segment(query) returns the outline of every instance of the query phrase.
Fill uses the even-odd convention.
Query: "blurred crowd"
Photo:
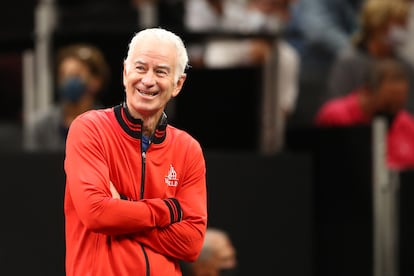
[[[59,0],[55,2],[57,13],[57,30],[71,32],[100,28],[98,32],[105,28],[112,32],[117,31],[111,18],[123,18],[118,24],[130,24],[131,30],[152,26],[163,26],[180,33],[186,40],[192,68],[216,69],[255,66],[272,66],[273,70],[270,78],[276,80],[276,84],[269,93],[277,96],[263,95],[268,105],[266,111],[275,110],[274,116],[283,117],[283,129],[293,126],[315,126],[314,119],[319,110],[326,102],[346,95],[366,85],[366,80],[373,61],[384,59],[394,59],[403,65],[408,80],[407,95],[401,107],[411,115],[414,110],[414,97],[412,81],[414,77],[414,10],[413,1],[405,0],[202,0],[174,0],[76,1]],[[54,105],[48,110],[42,110],[29,121],[31,139],[25,139],[29,143],[26,148],[35,149],[34,141],[40,137],[62,137],[73,116],[87,109],[107,105],[108,102],[98,103],[91,99],[75,112],[74,108],[65,123],[56,120],[56,127],[35,127],[40,117],[56,113],[57,107],[69,110],[68,100],[62,92],[63,77],[58,76],[63,70],[54,66]],[[88,92],[81,95],[103,95],[99,90],[108,90],[108,94],[123,94],[118,91],[110,91],[119,77],[109,77],[110,67],[112,76],[120,75],[108,60],[109,52],[99,48],[104,45],[94,45],[91,41],[88,46],[96,48],[104,63],[98,66],[100,72],[70,73],[76,75],[89,74],[93,77],[84,77],[88,84],[83,86]],[[82,85],[73,80],[64,84],[74,90]],[[36,142],[46,145],[63,144],[44,140]],[[65,48],[72,44],[82,44],[85,40],[68,43],[58,48]],[[89,87],[89,80],[99,76],[100,80],[95,80],[94,88]],[[172,102],[170,112],[173,119],[174,106]],[[120,56],[117,66],[121,65],[122,61]],[[53,59],[58,59],[57,55],[53,54]],[[80,64],[78,69],[85,71]],[[54,145],[54,149],[63,147]],[[89,9],[93,4],[96,9]],[[112,12],[112,17],[106,16]],[[81,21],[87,19],[89,23]]]
[[[67,43],[62,41],[50,54],[52,58],[53,102],[49,108],[30,114],[28,121],[24,122],[23,109],[24,99],[18,101],[16,91],[23,95],[21,80],[15,76],[22,73],[22,61],[15,55],[1,54],[0,59],[0,86],[3,101],[7,102],[0,119],[0,145],[5,148],[12,148],[8,143],[19,143],[27,151],[63,151],[67,132],[72,120],[86,110],[100,108],[116,104],[103,98],[122,100],[110,95],[122,95],[116,82],[121,82],[123,56],[112,57],[111,47],[84,39],[97,34],[105,35],[106,30],[113,34],[123,29],[127,32],[151,26],[162,26],[180,34],[185,40],[190,60],[190,68],[212,70],[229,68],[256,67],[271,68],[269,79],[276,81],[263,95],[255,93],[266,105],[260,106],[271,119],[264,126],[276,126],[266,134],[280,138],[289,127],[330,127],[368,125],[378,116],[385,118],[388,127],[387,164],[393,170],[414,169],[414,1],[408,0],[126,0],[122,1],[116,0],[60,0],[56,2],[58,31],[71,35],[77,32],[86,32],[86,36]],[[183,264],[189,275],[219,275],[220,271],[233,271],[236,267],[235,250],[226,233],[211,231],[199,260],[193,264]],[[25,124],[24,139],[16,138],[16,132],[8,121]],[[216,252],[216,248],[210,244],[213,239],[215,246],[224,244],[225,257]],[[175,106],[173,101],[166,112],[174,120]],[[217,94],[224,93],[217,83]],[[234,80],[234,89],[238,89],[238,80]],[[270,153],[274,153],[274,146],[269,145]],[[240,93],[241,98],[248,96]]]

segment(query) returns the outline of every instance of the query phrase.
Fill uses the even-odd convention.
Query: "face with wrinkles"
[[[160,116],[169,100],[173,97],[177,96],[181,89],[185,79],[185,75],[182,75],[176,82],[175,78],[177,61],[177,51],[174,44],[153,37],[149,37],[138,42],[128,58],[124,64],[123,78],[126,94],[126,102],[131,115],[135,118],[145,118],[155,116]]]

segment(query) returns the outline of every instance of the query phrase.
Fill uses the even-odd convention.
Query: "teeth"
[[[151,96],[157,95],[155,94],[157,93],[153,93],[140,91],[138,92],[144,95]]]

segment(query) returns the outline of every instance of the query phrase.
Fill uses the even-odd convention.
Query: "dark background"
[[[256,153],[258,144],[261,79],[261,67],[224,70],[200,70],[193,68],[188,71],[189,77],[177,101],[177,113],[172,118],[172,123],[187,130],[199,139],[205,150],[207,170],[209,225],[222,228],[229,232],[237,249],[241,275],[338,276],[372,276],[373,257],[371,184],[372,186],[371,129],[343,129],[323,130],[309,127],[321,85],[301,78],[297,110],[288,123],[286,138],[287,144],[282,153],[266,157]],[[8,1],[3,7],[0,19],[0,99],[3,104],[0,113],[0,167],[2,178],[0,209],[0,263],[1,275],[21,275],[64,276],[64,234],[63,195],[64,187],[63,154],[29,154],[21,151],[22,96],[21,57],[23,52],[34,48],[34,12],[37,1]],[[118,104],[123,99],[122,76],[122,61],[125,56],[128,42],[137,29],[135,24],[137,17],[126,5],[127,1],[118,1],[116,8],[107,1],[74,1],[60,0],[61,10],[60,24],[53,36],[52,51],[65,44],[73,42],[91,42],[101,47],[110,62],[112,70],[112,83],[107,92],[102,95],[104,105]],[[412,201],[414,173],[408,171],[401,174],[400,211],[400,276],[410,276],[414,274],[412,247],[414,226],[411,218],[414,208]],[[175,16],[181,8],[178,1],[161,1],[160,11],[161,25],[177,32],[188,42],[201,39],[199,35],[183,32],[180,18]]]
[[[335,130],[305,130],[307,139],[292,139],[291,150],[272,156],[262,156],[250,151],[239,150],[232,152],[206,150],[209,225],[222,228],[229,232],[237,249],[241,275],[282,275],[301,276],[344,275],[363,276],[372,275],[372,244],[371,151],[369,145],[371,136],[369,129],[339,129]],[[0,207],[0,216],[3,220],[1,230],[0,267],[10,275],[64,275],[64,239],[63,194],[65,183],[63,167],[63,154],[31,154],[10,150],[0,155],[3,185]],[[302,132],[293,135],[304,137]],[[403,228],[408,227],[406,220]]]

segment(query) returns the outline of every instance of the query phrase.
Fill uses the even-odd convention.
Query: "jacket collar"
[[[141,119],[137,119],[133,118],[128,109],[125,102],[114,107],[115,116],[122,129],[130,136],[134,138],[141,139],[142,135],[143,122]],[[166,137],[166,128],[168,123],[167,118],[167,114],[163,113],[158,123],[155,131],[150,139],[152,143],[158,144],[164,141]]]

